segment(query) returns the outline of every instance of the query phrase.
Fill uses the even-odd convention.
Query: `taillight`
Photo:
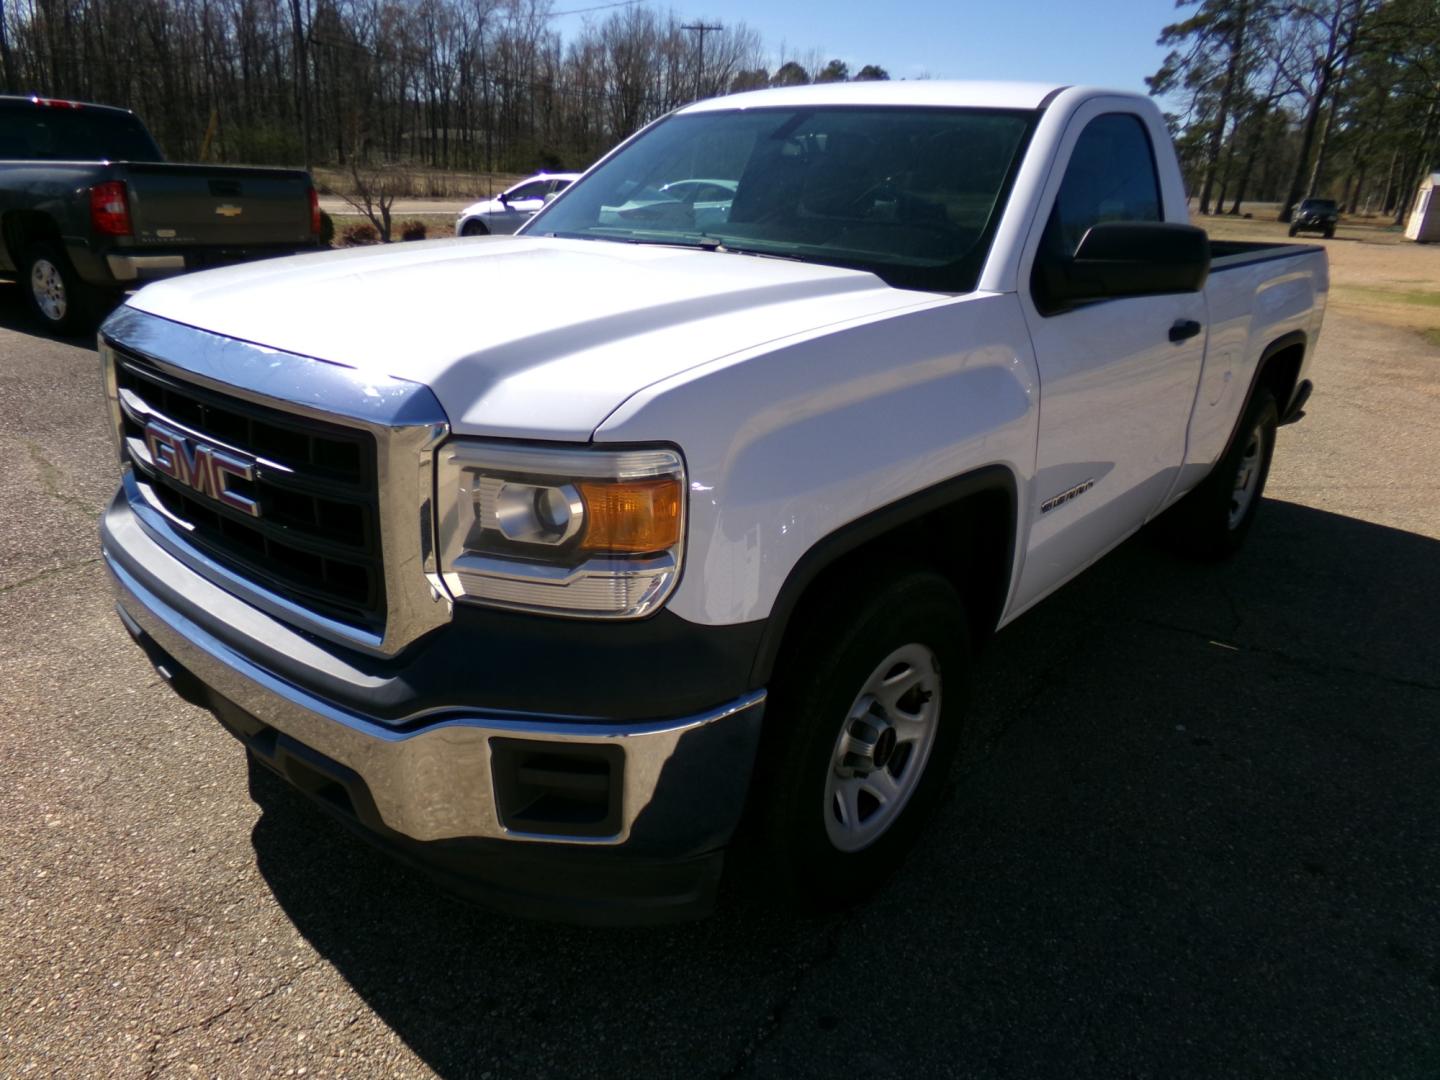
[[[129,236],[132,231],[126,184],[122,181],[111,181],[93,186],[90,190],[91,227],[95,233],[112,236]]]
[[[311,186],[309,190],[310,216],[310,232],[318,237],[322,233],[321,213],[318,194],[315,188]]]

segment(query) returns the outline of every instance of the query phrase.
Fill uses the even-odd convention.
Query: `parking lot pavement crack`
[[[0,585],[0,596],[46,579],[55,575],[96,563],[100,561],[100,556],[93,556],[46,569],[29,577],[8,584]]]
[[[1052,668],[1047,665],[1037,665],[1028,676],[1028,686],[1016,692],[1014,702],[994,715],[993,723],[983,726],[979,744],[973,748],[973,754],[968,759],[968,766],[975,768],[983,766],[995,756],[1007,735],[1015,725],[1024,719],[1036,717],[1035,704],[1073,675],[1075,667]],[[1104,618],[1097,614],[1082,619],[1068,636],[1064,646],[1055,651],[1060,655],[1075,657],[1088,642],[1095,640],[1095,629],[1103,624]],[[952,785],[947,800],[958,790]]]
[[[63,491],[63,482],[66,478],[65,472],[47,457],[40,446],[27,440],[25,444],[37,472],[40,483],[41,493],[60,502],[68,508],[77,512],[88,521],[93,521],[101,512],[101,508],[93,505],[78,496]]]
[[[1226,648],[1234,648],[1283,661],[1303,668],[1310,673],[1323,674],[1330,672],[1340,672],[1376,679],[1390,685],[1432,691],[1440,691],[1440,683],[1400,676],[1330,660],[1300,656],[1282,649],[1253,644],[1237,645],[1226,642]],[[1139,624],[1213,642],[1216,637],[1214,633],[1153,619],[1138,619]]]
[[[1231,635],[1238,635],[1244,624],[1244,618],[1234,596],[1226,584],[1220,582],[1217,586],[1217,591],[1229,609],[1232,621],[1230,631]]]
[[[145,1074],[147,1078],[154,1076],[161,1064],[154,1059],[165,1042],[189,1031],[207,1031],[226,1017],[234,1013],[246,1015],[257,1006],[294,986],[301,978],[319,966],[317,962],[300,967],[287,977],[278,981],[267,990],[244,1001],[232,1001],[223,1007],[199,1019],[180,1024],[162,1033],[152,1033],[153,1043],[148,1051],[150,1060]]]
[[[793,973],[788,985],[771,1004],[756,1036],[743,1048],[732,1066],[720,1074],[721,1080],[733,1080],[746,1074],[759,1054],[779,1033],[795,1001],[800,998],[806,985],[814,975],[823,970],[837,958],[842,935],[846,927],[852,920],[851,912],[839,917],[820,939],[819,949],[814,958],[802,961]]]

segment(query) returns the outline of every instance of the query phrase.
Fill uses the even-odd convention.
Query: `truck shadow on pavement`
[[[1035,1075],[1435,1075],[1440,1068],[1440,684],[1440,541],[1282,502],[1267,501],[1244,555],[1224,567],[1194,566],[1134,540],[1000,635],[980,660],[971,749],[940,816],[898,876],[867,905],[833,918],[798,918],[743,899],[697,925],[598,931],[516,921],[463,906],[350,838],[276,782],[258,793],[264,812],[252,835],[260,869],[295,926],[399,1036],[440,1076]]]
[[[71,335],[57,335],[42,327],[28,309],[19,283],[0,282],[0,329],[6,330],[43,340],[64,342],[69,344],[94,346],[96,338],[95,330]]]

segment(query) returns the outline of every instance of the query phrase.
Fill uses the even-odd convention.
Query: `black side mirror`
[[[1049,260],[1037,266],[1037,283],[1050,310],[1059,310],[1077,303],[1107,299],[1200,291],[1208,276],[1210,253],[1208,236],[1202,228],[1172,223],[1148,222],[1113,222],[1098,224],[1088,230],[1070,259]]]
[[[498,201],[507,206],[509,205],[509,196],[507,192],[502,192],[497,197]]]

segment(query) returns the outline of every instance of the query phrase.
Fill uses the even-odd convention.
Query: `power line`
[[[633,6],[647,2],[647,0],[618,0],[618,2],[608,3],[582,8],[549,13],[548,17],[552,18],[615,8]]]

